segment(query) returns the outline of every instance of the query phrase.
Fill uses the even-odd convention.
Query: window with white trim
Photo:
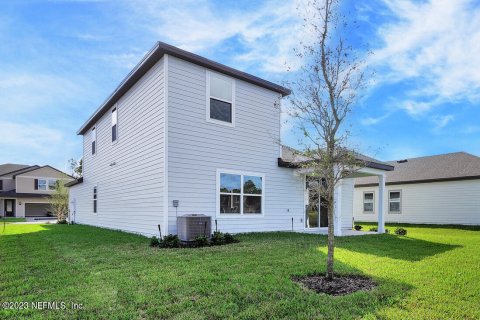
[[[389,191],[389,213],[392,213],[397,214],[401,213],[401,191],[399,190],[391,190],[393,191]]]
[[[374,192],[364,192],[363,195],[363,213],[369,214],[373,214],[374,212]]]
[[[111,122],[112,138],[112,142],[115,142],[117,139],[118,127],[117,124],[117,108],[115,107],[112,111],[111,118]]]
[[[96,152],[96,127],[94,127],[92,128],[91,137],[91,150],[93,156]]]
[[[41,178],[39,179],[35,179],[34,182],[34,189],[37,190],[47,191],[52,191],[56,190],[57,186],[57,180],[55,179],[51,179]]]
[[[213,72],[207,71],[207,121],[233,126],[235,117],[235,105],[234,101],[235,93],[235,84],[234,79]]]
[[[219,196],[219,215],[261,215],[264,211],[264,176],[256,174],[244,174],[228,172],[219,172],[218,177],[219,184],[218,188]]]

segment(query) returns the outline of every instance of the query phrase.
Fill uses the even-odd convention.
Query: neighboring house
[[[51,215],[50,195],[54,192],[57,180],[62,180],[69,183],[73,178],[62,172],[50,166],[44,166],[32,165],[34,166],[15,164],[2,164],[0,167],[0,216],[15,217],[41,217]]]
[[[480,158],[464,152],[453,153],[394,161],[389,162],[395,166],[395,171],[389,173],[386,180],[387,192],[385,196],[387,200],[384,210],[387,222],[395,222],[429,224],[455,224],[476,225],[480,224]],[[370,178],[356,179],[355,185],[354,216],[356,221],[376,221],[378,209],[375,201],[378,196],[378,183]]]
[[[216,221],[219,229],[225,232],[235,232],[290,230],[300,231],[325,230],[325,210],[321,210],[317,200],[310,200],[306,180],[307,173],[298,168],[298,162],[290,148],[280,148],[280,117],[279,100],[290,93],[288,89],[259,78],[163,43],[157,44],[77,132],[83,136],[83,178],[70,184],[70,218],[75,222],[149,235],[158,235],[158,224],[163,234],[176,233],[176,216],[193,213],[209,215]],[[353,199],[354,181],[353,177],[343,181],[336,189],[338,200],[335,207],[336,234],[342,234],[342,228],[351,229],[353,217]],[[392,166],[370,159],[358,175],[376,175],[383,183],[386,170],[393,170]],[[178,208],[173,205],[173,200],[178,200]]]

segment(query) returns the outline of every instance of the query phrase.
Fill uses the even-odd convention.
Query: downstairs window
[[[261,215],[264,211],[264,176],[260,174],[246,174],[234,172],[228,172],[222,171],[217,173],[218,187],[218,208],[217,213],[220,215]]]

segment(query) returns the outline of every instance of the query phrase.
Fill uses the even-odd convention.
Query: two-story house
[[[279,101],[291,92],[286,88],[164,43],[159,42],[130,73],[107,99],[81,127],[77,133],[83,136],[83,178],[70,184],[71,219],[75,222],[149,235],[158,235],[158,224],[163,234],[176,233],[176,216],[192,213],[209,215],[215,220],[219,229],[226,232],[270,231],[281,230],[309,231],[325,229],[325,211],[320,208],[318,200],[311,199],[306,180],[307,173],[298,168],[295,157],[291,150],[280,146],[281,123]],[[336,220],[337,234],[352,226],[354,177],[337,186]],[[386,171],[394,168],[370,158],[358,175],[378,175],[381,186]]]
[[[57,181],[61,180],[65,183],[75,180],[68,175],[52,167],[47,166],[12,164],[2,164],[0,167],[0,207],[1,209],[0,216],[13,217],[43,217],[51,214],[51,206],[50,197],[55,191]]]

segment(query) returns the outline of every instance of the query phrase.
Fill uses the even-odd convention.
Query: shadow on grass
[[[335,243],[337,247],[357,252],[376,256],[409,261],[419,261],[425,258],[439,254],[461,247],[462,246],[432,242],[415,238],[405,237],[388,234],[381,235],[371,235],[360,237],[343,238]]]
[[[125,318],[137,318],[141,313],[147,318],[228,318],[234,316],[238,318],[343,319],[373,317],[384,308],[396,304],[407,296],[412,286],[385,278],[373,277],[378,285],[374,290],[337,297],[321,294],[306,289],[291,280],[291,276],[325,272],[326,255],[318,250],[319,243],[326,244],[325,236],[283,233],[242,234],[240,243],[229,246],[205,248],[194,250],[173,249],[168,251],[149,248],[147,238],[125,233],[86,226],[44,225],[42,231],[6,236],[0,248],[9,249],[5,253],[7,267],[4,274],[5,288],[14,299],[24,299],[19,290],[29,291],[29,299],[37,301],[61,299],[81,302],[85,307],[83,311],[70,310],[68,314],[49,309],[42,315],[48,318],[78,318],[80,314],[85,318],[114,318],[121,309]],[[355,274],[367,276],[353,266],[337,260],[335,267],[339,274]],[[350,248],[358,241],[363,246],[370,246],[370,241],[356,237],[350,246],[343,238],[337,242]],[[23,316],[41,316],[37,311],[28,310],[9,315],[13,318]],[[114,298],[98,292],[115,292]],[[384,237],[380,236],[374,242],[381,242]]]

